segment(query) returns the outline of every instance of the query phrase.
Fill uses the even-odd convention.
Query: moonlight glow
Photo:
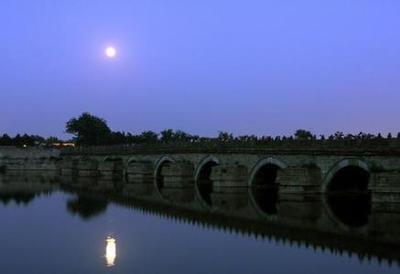
[[[111,237],[107,237],[106,242],[106,252],[105,256],[106,260],[106,265],[109,267],[111,267],[115,265],[115,260],[117,255],[116,252],[116,241],[115,239]]]
[[[111,47],[107,47],[105,50],[105,53],[108,58],[114,58],[116,56],[117,52],[115,48],[110,46]]]

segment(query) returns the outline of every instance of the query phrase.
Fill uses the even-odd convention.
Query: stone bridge
[[[63,188],[77,190],[83,196],[88,195],[96,198],[106,195],[125,203],[125,198],[134,198],[134,204],[147,203],[171,214],[177,210],[205,216],[209,213],[216,214],[208,218],[215,220],[225,219],[230,222],[237,217],[237,224],[256,221],[263,231],[277,226],[277,232],[288,231],[305,231],[301,237],[312,235],[327,235],[336,243],[348,243],[355,239],[354,245],[366,248],[365,240],[369,237],[371,241],[384,244],[379,253],[387,255],[388,245],[398,249],[399,242],[398,231],[400,223],[400,154],[387,151],[382,152],[370,151],[284,150],[183,150],[149,150],[145,151],[129,148],[103,151],[99,149],[82,149],[65,151],[29,149],[0,149],[0,166],[6,177],[0,180],[0,192],[11,193],[17,189],[11,184],[17,180],[9,176],[21,175],[24,171],[39,171],[39,178],[29,174],[29,180],[37,180],[29,185],[26,178],[18,180],[20,188],[28,192],[44,186],[48,190],[53,186],[42,181],[45,173],[50,172],[49,177],[60,182]],[[339,236],[344,238],[337,242]]]
[[[96,148],[59,151],[55,150],[33,149],[0,148],[0,171],[18,172],[22,170],[49,170],[66,175],[75,175],[83,177],[123,178],[126,185],[144,184],[152,186],[159,190],[163,188],[173,188],[210,189],[214,191],[227,191],[231,188],[265,189],[280,195],[335,193],[343,192],[352,193],[370,193],[374,202],[400,202],[400,151],[341,150],[283,149],[240,149],[194,150],[176,149],[156,150],[158,149],[139,150],[134,147],[103,150]]]
[[[377,202],[381,201],[400,202],[400,156],[396,153],[391,153],[364,151],[320,151],[310,150],[302,151],[268,150],[256,151],[252,150],[246,151],[240,150],[218,151],[214,153],[210,151],[157,151],[138,152],[131,149],[108,152],[95,152],[71,151],[62,153],[62,159],[60,167],[62,174],[75,174],[81,176],[99,176],[108,178],[123,177],[126,184],[146,184],[153,185],[156,189],[167,188],[211,188],[215,191],[225,191],[230,188],[255,188],[266,189],[283,194],[314,194],[318,193],[361,192],[372,194],[372,200]]]

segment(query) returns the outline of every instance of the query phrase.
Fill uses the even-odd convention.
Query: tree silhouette
[[[294,135],[297,140],[310,140],[314,139],[313,134],[309,131],[302,129],[298,129],[295,133]]]
[[[158,134],[152,131],[145,131],[141,133],[141,135],[137,136],[140,138],[138,138],[140,143],[156,143],[158,140]]]
[[[66,124],[66,132],[75,135],[75,140],[78,145],[100,145],[109,144],[111,137],[111,131],[107,124],[107,122],[103,119],[90,114],[90,113],[85,112],[77,118],[73,118],[69,120]]]
[[[106,211],[108,204],[109,203],[105,200],[91,198],[79,196],[76,198],[74,198],[67,201],[67,209],[72,215],[76,215],[76,214],[84,220],[88,220],[99,215],[100,215]]]

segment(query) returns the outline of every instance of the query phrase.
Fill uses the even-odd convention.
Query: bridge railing
[[[370,140],[299,140],[263,142],[243,142],[237,141],[221,142],[209,142],[193,143],[187,142],[165,143],[118,145],[98,146],[80,146],[73,148],[67,148],[62,151],[63,155],[84,154],[147,154],[170,153],[264,153],[268,152],[293,153],[337,153],[341,154],[345,153],[368,154],[400,155],[400,140],[396,139],[383,139],[379,140],[374,139]]]

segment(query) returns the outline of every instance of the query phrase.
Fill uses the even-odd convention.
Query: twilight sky
[[[63,132],[66,120],[85,111],[105,118],[112,129],[139,132],[149,129],[159,131],[165,128],[181,129],[194,134],[215,135],[219,129],[239,134],[291,134],[298,128],[305,128],[319,134],[329,134],[338,130],[355,133],[359,131],[393,133],[400,131],[400,1],[396,0],[204,0],[198,1],[176,0],[85,0],[0,0],[0,134],[5,132],[13,134],[27,132],[32,134],[65,136]],[[105,59],[104,48],[113,44],[119,51],[116,59]]]

